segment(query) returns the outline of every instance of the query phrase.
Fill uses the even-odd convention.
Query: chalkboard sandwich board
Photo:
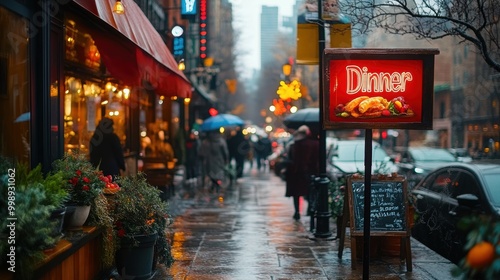
[[[365,215],[364,211],[365,181],[363,176],[356,174],[348,177],[346,198],[348,202],[351,240],[351,260],[357,259],[356,247],[357,239],[370,240],[371,236],[393,236],[400,239],[400,258],[406,260],[407,271],[412,271],[412,263],[410,237],[411,233],[409,223],[409,206],[407,198],[407,182],[405,177],[395,174],[389,175],[375,175],[371,177],[369,188],[371,194],[369,199],[370,205],[370,225],[369,236],[364,236],[364,229]],[[357,262],[353,261],[351,266],[354,270]]]
[[[402,176],[397,176],[395,173],[393,176],[381,175],[376,175],[372,176],[371,184],[370,211],[370,235],[389,236],[410,236],[410,229],[408,219],[409,215],[407,195],[407,180]],[[348,199],[350,215],[350,228],[352,236],[362,236],[364,227],[364,198],[365,184],[364,177],[359,175],[354,175],[348,178]]]

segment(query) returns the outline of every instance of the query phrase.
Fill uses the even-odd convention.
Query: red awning
[[[182,71],[178,70],[176,61],[159,34],[139,7],[133,0],[121,0],[125,8],[125,14],[116,14],[112,12],[116,0],[72,0],[78,5],[95,15],[104,22],[126,37],[124,42],[118,42],[105,32],[96,30],[92,35],[101,55],[101,59],[110,73],[117,78],[133,85],[147,87],[160,95],[184,97],[191,97],[191,84]]]

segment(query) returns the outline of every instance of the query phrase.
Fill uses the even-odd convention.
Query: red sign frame
[[[323,112],[321,117],[323,121],[323,129],[356,128],[386,128],[431,130],[433,117],[434,58],[440,51],[436,49],[374,49],[330,48],[325,50],[323,60],[323,72],[324,77],[323,92]]]

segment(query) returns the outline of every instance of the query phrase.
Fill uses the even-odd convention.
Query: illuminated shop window
[[[0,99],[0,155],[25,163],[29,163],[31,158],[30,127],[30,123],[31,117],[29,87],[30,89],[29,64],[29,37],[27,33],[29,29],[27,20],[1,7],[0,8]]]

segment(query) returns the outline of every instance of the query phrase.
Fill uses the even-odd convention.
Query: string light
[[[123,3],[122,4],[121,0],[116,0],[113,10],[113,12],[117,14],[121,14],[125,13],[125,9]]]

